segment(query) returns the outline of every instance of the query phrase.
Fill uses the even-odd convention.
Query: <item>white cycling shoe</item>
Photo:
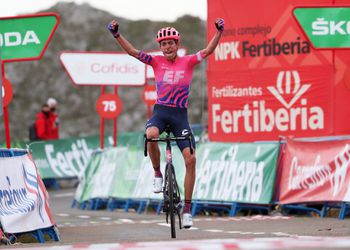
[[[162,192],[163,186],[163,178],[161,177],[154,177],[153,182],[153,191],[154,193],[158,193]]]
[[[185,229],[188,229],[192,227],[193,226],[193,222],[192,215],[189,213],[183,213],[183,215],[182,224]]]

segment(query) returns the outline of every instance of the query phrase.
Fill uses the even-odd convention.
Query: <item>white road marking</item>
[[[283,236],[286,237],[284,236],[291,237],[300,237],[298,235],[294,234],[290,234],[282,232],[273,232],[270,234],[278,236]]]
[[[69,214],[63,213],[60,213],[56,214],[57,216],[64,217],[68,217],[71,215]]]
[[[110,220],[113,218],[109,217],[100,217],[97,219],[108,221],[106,220]]]
[[[157,223],[158,225],[163,226],[170,227],[170,224],[164,223]]]
[[[160,223],[165,220],[163,220],[163,218],[162,220],[143,220],[139,221],[139,223],[144,224]]]
[[[77,218],[86,219],[91,218],[91,216],[85,215],[78,215]]]
[[[219,233],[224,232],[224,230],[214,229],[206,229],[202,231],[210,232]]]
[[[76,194],[73,192],[69,192],[67,193],[55,194],[54,197],[56,198],[71,197],[72,197]]]
[[[238,231],[229,231],[226,233],[235,234],[240,234],[242,232]]]
[[[117,219],[120,221],[124,223],[132,224],[136,224],[134,223],[136,222],[130,219]]]

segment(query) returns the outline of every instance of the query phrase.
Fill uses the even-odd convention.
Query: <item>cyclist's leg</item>
[[[184,212],[187,213],[191,213],[191,207],[192,195],[194,187],[196,174],[196,164],[195,149],[193,149],[193,154],[190,153],[190,149],[189,146],[188,146],[182,149],[182,147],[181,145],[180,148],[182,150],[182,154],[185,162],[186,170],[185,178],[184,182],[185,196],[185,203]]]
[[[193,226],[192,214],[191,211],[192,195],[195,183],[196,173],[196,160],[194,146],[193,144],[193,154],[190,153],[190,149],[189,145],[183,145],[182,143],[178,143],[180,144],[179,146],[181,150],[182,148],[182,154],[184,158],[186,167],[185,181],[184,182],[185,196],[183,212],[183,227],[185,228],[189,228]],[[192,134],[192,139],[194,144],[194,139]],[[185,142],[187,141],[182,141]]]
[[[160,152],[159,148],[158,143],[148,143],[147,148],[152,164],[155,174],[153,186],[153,191],[156,193],[161,192],[162,188],[163,179],[162,178],[162,174],[160,170]],[[157,107],[158,106],[155,106],[153,114],[151,118],[147,121],[146,126],[146,137],[149,138],[157,138],[164,129],[165,125],[161,118],[161,113]]]
[[[160,166],[160,152],[159,148],[158,143],[154,142],[147,144],[147,149],[154,169],[158,169]],[[159,136],[159,131],[158,127],[152,126],[153,127],[148,127],[146,130],[146,137],[150,139],[153,138],[158,138]]]
[[[188,141],[178,141],[177,144],[181,151],[183,157],[185,161],[186,169],[185,180],[184,184],[185,188],[185,202],[184,213],[191,213],[191,207],[192,195],[195,181],[196,177],[196,165],[195,146],[195,142],[193,134],[187,119],[187,112],[177,116],[177,119],[174,120],[171,125],[173,134],[176,136],[184,136],[190,133],[192,140],[193,155],[190,151],[190,145]]]

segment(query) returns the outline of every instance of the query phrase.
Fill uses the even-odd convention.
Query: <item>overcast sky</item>
[[[69,0],[1,0],[0,17],[13,16],[20,14],[29,14],[34,13],[40,10],[46,9],[54,5],[58,2],[74,2],[78,4],[84,3],[88,3],[94,7],[107,11],[117,16],[118,16],[134,20],[143,19],[149,19],[157,21],[163,20],[166,21],[175,21],[177,17],[187,14],[200,17],[201,19],[206,20],[207,10],[207,0],[175,0],[171,1],[165,0]]]

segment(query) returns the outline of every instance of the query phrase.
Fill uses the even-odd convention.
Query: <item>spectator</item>
[[[59,139],[59,119],[57,111],[57,103],[56,99],[55,99],[51,97],[47,101],[47,103],[50,108],[50,119],[52,119],[52,125],[53,123],[52,131],[53,135],[52,133],[53,138],[51,139]]]
[[[56,135],[54,129],[54,120],[53,120],[49,105],[46,103],[42,105],[42,108],[40,112],[36,115],[36,119],[35,123],[36,133],[38,140],[47,140],[56,139],[55,137]]]

